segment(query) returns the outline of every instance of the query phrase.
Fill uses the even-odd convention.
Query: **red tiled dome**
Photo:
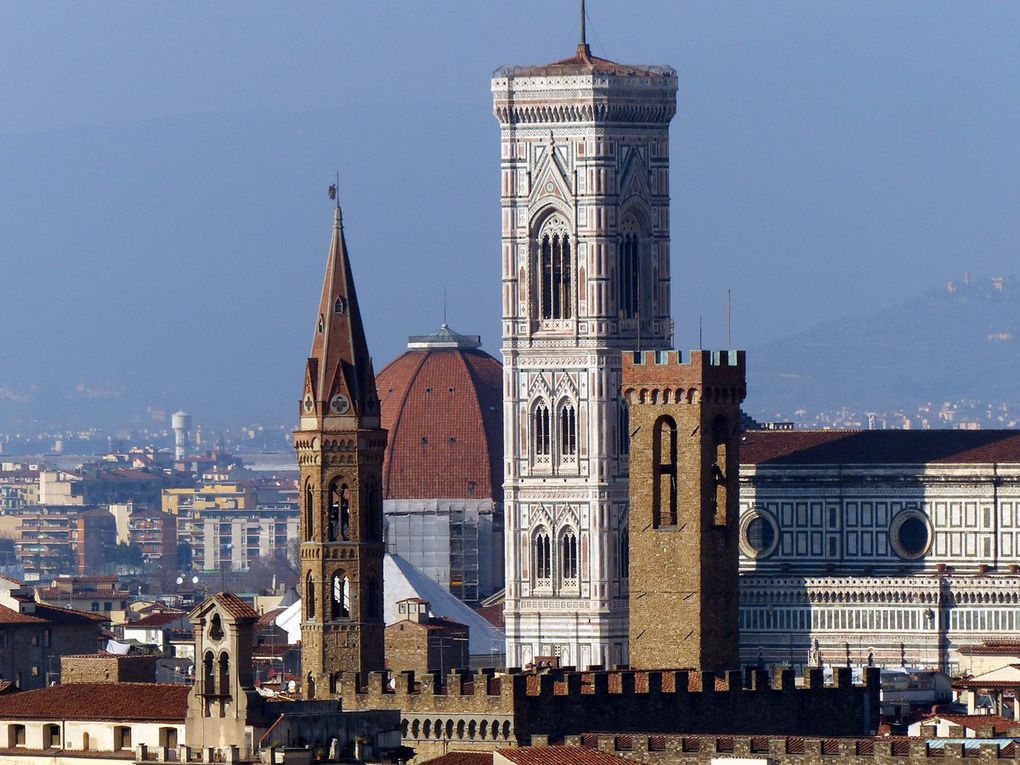
[[[389,431],[383,471],[383,494],[385,499],[462,498],[487,498],[502,502],[502,364],[480,349],[478,337],[458,335],[445,326],[433,335],[410,338],[409,350],[387,365],[375,378],[381,405],[382,426]]]

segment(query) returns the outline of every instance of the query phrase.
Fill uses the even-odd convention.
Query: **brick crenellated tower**
[[[381,473],[387,433],[380,426],[379,402],[344,238],[341,211],[338,204],[324,282],[300,406],[300,424],[294,435],[300,472],[301,516],[302,667],[307,698],[328,698],[336,693],[338,673],[380,670],[384,667],[383,565]]]
[[[744,351],[692,351],[690,361],[684,364],[679,351],[623,353],[622,394],[629,408],[632,443],[630,454],[630,664],[636,668],[672,667],[715,671],[738,668],[738,482],[741,403],[746,395]]]

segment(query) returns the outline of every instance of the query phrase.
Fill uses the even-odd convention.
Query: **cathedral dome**
[[[384,368],[375,379],[381,406],[382,427],[389,431],[383,471],[383,495],[386,500],[429,498],[489,498],[502,502],[502,368],[500,362],[480,349],[480,337],[456,334],[445,324],[432,335],[409,337],[408,350]]]

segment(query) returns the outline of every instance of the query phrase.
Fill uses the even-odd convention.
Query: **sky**
[[[579,37],[577,0],[305,2],[0,2],[0,415],[66,423],[150,406],[187,409],[204,424],[294,420],[329,241],[332,212],[326,189],[338,169],[346,232],[376,370],[403,351],[408,335],[430,332],[441,324],[445,291],[449,324],[461,333],[480,334],[489,353],[499,354],[499,129],[491,113],[490,76],[499,65],[543,63],[571,55]],[[676,345],[696,348],[701,316],[706,347],[726,344],[726,292],[733,291],[732,344],[751,349],[831,318],[882,309],[966,273],[1015,275],[1020,236],[1020,4],[1011,2],[722,0],[589,0],[588,37],[596,54],[627,63],[670,63],[679,73],[678,111],[671,127],[673,306]]]

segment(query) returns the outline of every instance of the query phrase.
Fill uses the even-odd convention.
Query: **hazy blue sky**
[[[443,288],[448,287],[450,324],[460,332],[480,333],[489,352],[499,350],[498,127],[491,113],[489,77],[499,64],[547,62],[573,53],[578,29],[576,0],[315,2],[2,2],[0,18],[0,412],[63,418],[71,407],[87,414],[102,390],[123,391],[119,406],[186,407],[207,424],[240,418],[285,421],[294,418],[332,220],[326,186],[339,166],[347,234],[377,370],[402,350],[407,334],[428,332],[441,322]],[[589,36],[595,53],[629,63],[671,63],[679,73],[679,108],[672,127],[673,294],[677,345],[696,345],[698,316],[704,314],[706,345],[725,342],[725,289],[733,288],[735,343],[751,347],[836,316],[881,308],[963,273],[1015,274],[1020,232],[1020,4],[1013,2],[742,2],[655,0],[589,1]],[[34,387],[34,400],[18,406],[8,399]],[[81,382],[87,393],[66,397]]]

